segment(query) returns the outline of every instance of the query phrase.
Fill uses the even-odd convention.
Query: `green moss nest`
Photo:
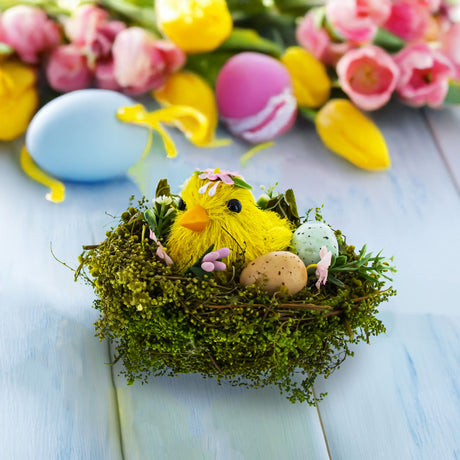
[[[376,317],[378,305],[396,293],[392,288],[385,289],[384,280],[377,269],[370,276],[359,269],[330,271],[331,278],[337,282],[328,282],[319,292],[315,286],[315,276],[309,276],[308,286],[291,298],[282,293],[270,295],[258,286],[243,287],[234,280],[224,283],[212,276],[201,278],[177,273],[155,256],[156,244],[148,238],[149,227],[143,213],[146,207],[144,201],[124,212],[118,225],[106,234],[106,240],[99,245],[84,247],[76,277],[83,278],[92,285],[97,296],[94,305],[101,315],[95,325],[98,339],[110,341],[115,346],[116,361],[123,360],[123,372],[129,383],[139,380],[146,382],[150,376],[175,376],[179,374],[194,373],[239,385],[250,387],[277,385],[290,401],[314,403],[324,395],[314,395],[313,384],[318,376],[326,377],[339,366],[346,357],[354,355],[351,346],[385,331],[384,324]],[[344,237],[336,230],[342,266],[359,267],[365,252],[356,253],[353,246],[346,245]],[[364,260],[363,266],[381,265],[382,257]]]

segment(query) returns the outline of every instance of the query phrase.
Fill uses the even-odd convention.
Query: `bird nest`
[[[312,404],[324,395],[314,395],[313,384],[318,376],[326,377],[341,364],[346,357],[353,355],[353,345],[385,331],[384,324],[376,317],[378,305],[396,293],[384,285],[394,267],[378,253],[375,257],[364,249],[356,252],[339,230],[335,230],[339,253],[331,259],[327,283],[318,287],[314,269],[310,269],[306,286],[292,296],[283,285],[274,293],[268,293],[262,282],[242,287],[239,277],[244,261],[244,253],[224,272],[202,270],[202,255],[196,255],[197,261],[186,270],[167,264],[166,253],[161,242],[168,248],[168,237],[183,205],[178,196],[172,195],[165,179],[159,183],[153,207],[144,199],[124,212],[116,226],[106,233],[106,238],[100,245],[84,246],[75,278],[82,278],[92,286],[97,296],[94,305],[101,315],[95,324],[97,336],[112,343],[116,361],[123,361],[122,372],[130,383],[139,380],[146,382],[150,376],[174,375],[192,373],[248,387],[278,386],[291,402],[306,401]],[[316,221],[323,221],[318,209],[310,211],[302,218],[298,217],[293,193],[278,194],[271,189],[258,203],[259,207],[280,214],[293,230],[313,216]]]

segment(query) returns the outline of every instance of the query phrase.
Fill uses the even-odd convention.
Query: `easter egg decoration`
[[[297,111],[297,103],[293,93],[292,81],[288,71],[278,60],[263,54],[252,52],[244,52],[236,55],[228,60],[219,73],[216,84],[216,94],[219,111],[222,120],[233,134],[251,143],[260,143],[272,140],[275,137],[287,131],[294,123]]]
[[[336,236],[329,226],[322,222],[313,221],[304,223],[295,230],[292,241],[292,246],[294,251],[302,260],[306,266],[316,264],[320,259],[319,252],[324,245],[334,256],[338,256],[338,244]]]
[[[85,182],[107,180],[121,175],[141,158],[147,144],[149,135],[148,131],[138,126],[131,126],[120,121],[116,115],[118,109],[125,106],[131,106],[136,103],[125,95],[112,91],[96,89],[88,89],[68,93],[56,98],[40,109],[30,123],[26,136],[26,147],[32,158],[40,168],[59,179]]]
[[[272,294],[278,291],[284,286],[290,295],[296,294],[306,286],[308,277],[306,268],[302,260],[296,255],[290,252],[284,251],[279,251],[266,254],[252,261],[242,272],[240,276],[240,283],[244,286],[248,286],[254,284],[258,284],[264,288],[268,293]]]
[[[98,89],[88,89],[71,92],[61,96],[46,104],[34,117],[27,131],[26,144],[22,150],[20,158],[22,168],[27,175],[51,189],[47,197],[51,201],[58,202],[63,200],[65,188],[61,180],[88,182],[102,181],[112,179],[126,173],[134,180],[144,195],[150,193],[146,185],[143,157],[149,152],[152,142],[152,131],[156,131],[161,139],[168,158],[178,155],[174,142],[162,124],[176,124],[189,140],[198,145],[206,144],[213,137],[214,125],[210,127],[211,118],[194,107],[175,104],[149,112],[141,105],[124,95],[113,91]]]

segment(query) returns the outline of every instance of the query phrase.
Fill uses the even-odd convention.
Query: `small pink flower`
[[[119,21],[108,21],[109,16],[108,13],[100,8],[90,4],[79,6],[65,23],[65,31],[72,43],[82,48],[87,57],[91,68],[95,66],[96,60],[110,57],[113,43],[117,35],[126,28],[125,24]]]
[[[389,31],[406,41],[415,41],[423,38],[430,24],[430,6],[427,2],[423,2],[415,0],[395,0],[392,6],[390,15],[384,26]]]
[[[2,17],[3,41],[13,48],[24,62],[33,63],[37,63],[42,52],[46,52],[51,50],[59,44],[61,40],[60,32],[58,26],[48,18],[45,12],[39,8],[25,5],[19,5],[10,8],[4,12]]]
[[[453,24],[442,37],[442,49],[451,62],[455,68],[455,73],[454,77],[456,80],[460,80],[460,23]]]
[[[136,27],[131,27],[119,33],[116,38],[112,49],[114,64],[114,74],[118,83],[123,89],[123,91],[129,94],[140,94],[159,87],[164,84],[169,74],[181,67],[185,62],[185,54],[173,44],[166,50],[163,40],[157,40],[143,29]]]
[[[364,110],[375,110],[383,106],[389,101],[398,81],[399,73],[398,67],[395,63],[390,55],[386,53],[383,49],[376,46],[366,46],[348,52],[341,58],[337,65],[337,72],[340,84],[343,90],[350,98],[356,106]]]
[[[229,185],[233,185],[235,183],[231,176],[235,177],[240,174],[237,172],[231,172],[226,170],[216,173],[214,169],[209,168],[204,171],[200,171],[199,179],[208,180],[211,182],[208,182],[199,189],[199,194],[205,194],[212,182],[216,183],[209,189],[208,196],[214,196],[220,183],[222,182]]]
[[[227,267],[224,263],[218,260],[229,256],[231,250],[227,248],[222,248],[212,252],[208,253],[203,257],[201,267],[204,271],[208,272],[217,271],[225,271]]]
[[[46,72],[48,82],[53,89],[60,92],[67,92],[87,88],[91,85],[92,79],[92,74],[87,64],[86,57],[82,54],[80,49],[73,45],[61,45],[55,49],[51,55],[47,65]]]
[[[94,74],[96,85],[97,88],[118,91],[121,89],[118,83],[115,78],[114,71],[114,64],[112,59],[98,62],[95,69]]]
[[[344,39],[359,43],[364,43],[369,42],[374,38],[379,26],[383,24],[389,16],[391,9],[391,0],[328,0],[326,7],[326,16],[329,22],[334,28]]]
[[[156,253],[157,257],[162,260],[169,266],[173,265],[174,263],[170,256],[166,253],[165,249],[162,244],[158,240],[154,232],[150,229],[150,233],[149,237],[157,244],[157,248]]]
[[[400,52],[395,57],[395,61],[398,65],[400,69],[400,77],[397,86],[397,91],[400,97],[408,104],[418,107],[426,104],[433,107],[439,107],[443,102],[448,90],[448,80],[454,76],[454,68],[448,58],[439,51],[431,49],[425,44],[415,44],[407,47]]]
[[[325,285],[327,280],[328,274],[328,269],[331,263],[332,256],[332,252],[327,250],[327,249],[324,245],[319,253],[321,260],[317,264],[316,269],[316,273],[317,281],[315,285],[319,291],[321,284]]]

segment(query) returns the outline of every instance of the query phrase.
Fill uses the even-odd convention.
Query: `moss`
[[[144,217],[145,205],[141,202],[139,207],[131,207],[122,214],[119,225],[107,233],[106,240],[99,245],[90,247],[82,253],[76,278],[83,278],[94,287],[97,298],[93,305],[101,315],[95,324],[97,337],[114,343],[117,358],[123,361],[123,372],[129,383],[139,380],[146,382],[150,376],[196,373],[235,385],[254,387],[276,384],[291,402],[315,402],[312,386],[318,376],[329,376],[352,352],[351,346],[383,332],[385,327],[376,316],[378,305],[396,293],[392,288],[386,289],[378,271],[370,276],[359,270],[333,272],[338,283],[327,283],[318,293],[312,276],[307,286],[293,297],[271,296],[257,286],[243,288],[233,280],[225,284],[217,278],[207,277],[203,279],[181,275],[155,257],[156,246],[148,237],[148,225]],[[360,257],[337,231],[341,254],[347,257],[346,263],[355,266]]]

